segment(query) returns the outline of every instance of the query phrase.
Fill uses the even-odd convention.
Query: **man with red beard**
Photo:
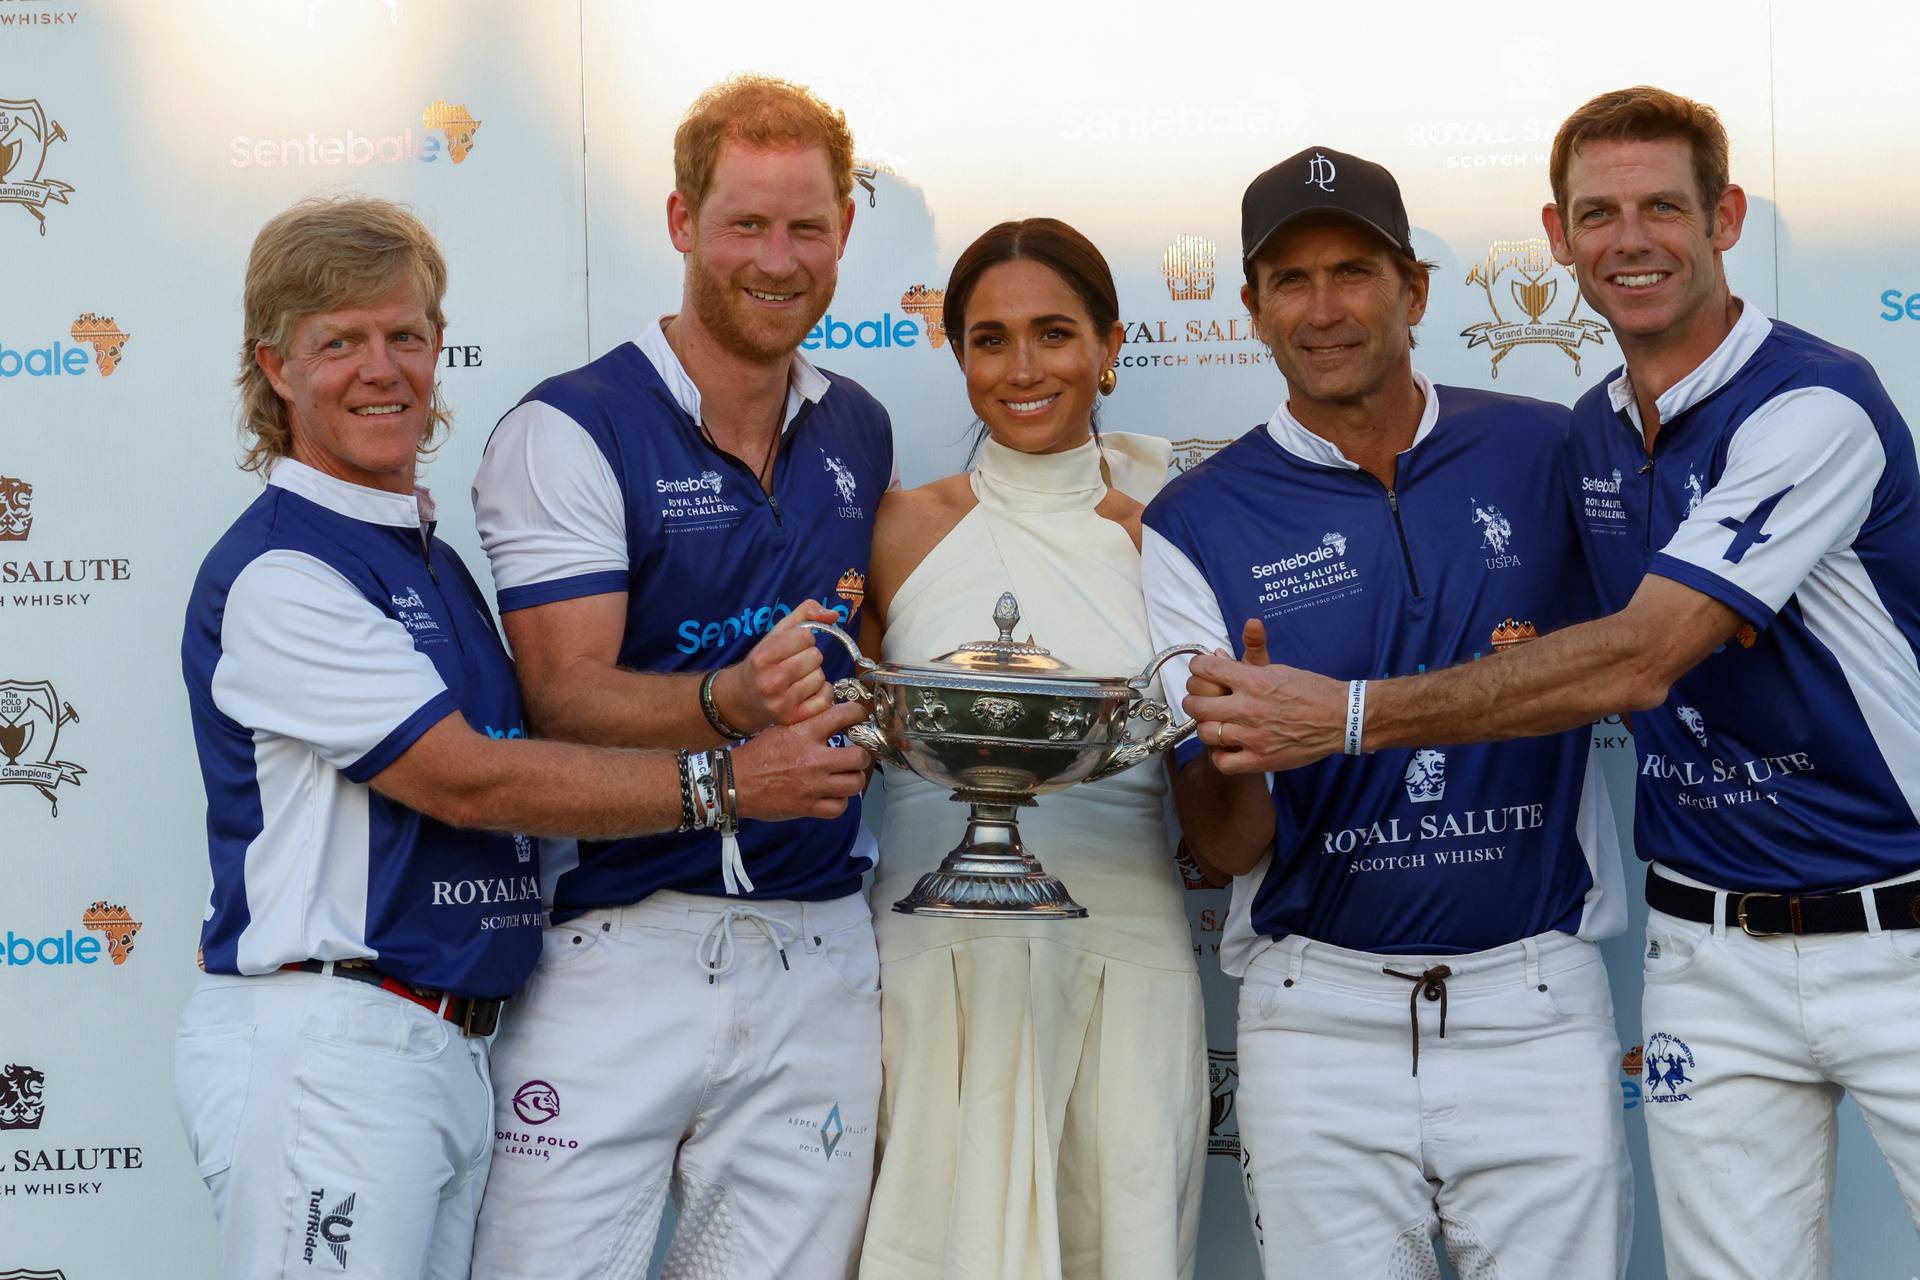
[[[831,704],[830,680],[852,673],[844,654],[823,655],[800,620],[857,625],[874,507],[895,476],[889,419],[858,384],[816,368],[795,351],[828,307],[852,221],[852,141],[842,114],[797,85],[744,76],[702,94],[677,131],[667,230],[686,263],[681,309],[590,364],[541,383],[497,426],[476,479],[473,503],[531,718],[539,733],[593,743],[696,751],[758,734],[802,734]],[[870,1185],[879,1079],[878,959],[861,877],[867,867],[855,799],[842,815],[706,829],[627,840],[548,846],[541,865],[552,916],[540,963],[495,1046],[496,1148],[476,1241],[474,1276],[555,1278],[639,1274],[651,1255],[665,1196],[673,1194],[680,1216],[667,1266],[738,1279],[842,1275],[858,1240]]]

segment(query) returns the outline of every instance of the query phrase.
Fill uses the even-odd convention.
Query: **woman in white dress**
[[[860,1266],[861,1280],[1162,1280],[1193,1275],[1207,1125],[1206,1059],[1201,991],[1177,873],[1163,820],[1164,768],[1153,761],[1104,781],[1052,794],[1019,816],[1025,844],[1091,914],[1083,920],[944,920],[900,915],[887,909],[960,840],[967,809],[906,770],[888,769],[874,902],[881,959],[884,1081],[880,1120],[881,1159]],[[1138,554],[1142,506],[1163,483],[1170,448],[1163,439],[1093,432],[1094,403],[1113,388],[1122,332],[1110,269],[1095,247],[1069,226],[1048,218],[995,226],[960,256],[946,290],[944,320],[975,413],[986,427],[975,470],[887,496],[879,508],[861,639],[869,654],[916,663],[991,634],[994,602],[1011,589],[1022,609],[1021,629],[1077,670],[1108,676],[1138,673],[1151,657]]]

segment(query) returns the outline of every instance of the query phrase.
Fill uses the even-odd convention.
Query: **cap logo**
[[[1337,174],[1335,163],[1317,150],[1308,165],[1308,174],[1304,185],[1312,185],[1329,192],[1333,191],[1333,182]]]

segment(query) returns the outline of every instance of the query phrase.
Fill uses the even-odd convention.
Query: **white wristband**
[[[693,788],[695,829],[710,829],[718,825],[720,810],[717,782],[712,776],[709,756],[702,751],[688,754],[688,769]]]
[[[1364,719],[1366,680],[1351,680],[1348,686],[1348,698],[1345,730],[1344,753],[1350,756],[1362,754],[1362,742]]]

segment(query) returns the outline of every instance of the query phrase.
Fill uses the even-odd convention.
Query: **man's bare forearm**
[[[523,681],[530,722],[543,737],[595,745],[660,749],[705,749],[723,741],[707,721],[700,704],[699,687],[705,673],[646,673],[627,670],[584,656],[537,680]]]
[[[1188,846],[1201,858],[1221,872],[1236,875],[1249,873],[1269,851],[1274,834],[1274,813],[1263,775],[1226,776],[1217,771],[1204,753],[1176,770],[1173,787],[1175,806]]]
[[[1593,723],[1608,714],[1647,709],[1665,698],[1666,681],[1652,659],[1657,656],[1643,643],[1637,644],[1616,615],[1532,640],[1506,652],[1446,670],[1368,684],[1363,743],[1368,749],[1489,741],[1543,735]]]

